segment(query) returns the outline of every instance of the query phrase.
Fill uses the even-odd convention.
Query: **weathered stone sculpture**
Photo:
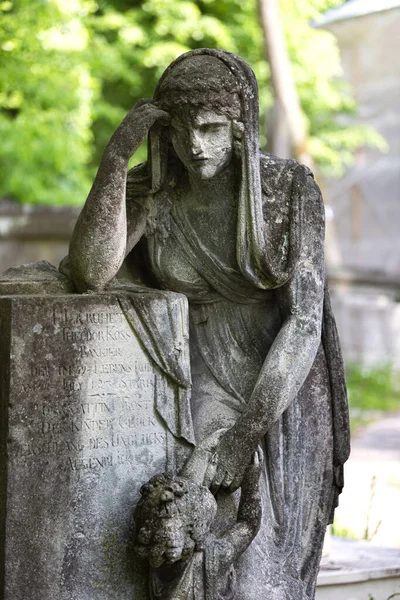
[[[310,171],[293,160],[285,160],[260,152],[258,145],[258,92],[253,72],[240,58],[220,50],[195,50],[178,58],[162,75],[153,100],[143,100],[133,108],[115,132],[105,150],[96,179],[76,227],[70,249],[70,272],[78,292],[103,290],[123,266],[149,286],[184,293],[189,302],[192,391],[191,408],[196,439],[199,443],[218,429],[225,428],[205,479],[222,507],[213,528],[236,521],[236,498],[229,495],[239,488],[258,443],[265,444],[265,474],[262,481],[263,515],[259,534],[237,564],[237,599],[313,599],[325,528],[332,517],[342,485],[342,468],[349,451],[347,404],[341,354],[325,281],[323,252],[324,234],[324,211],[321,195]],[[149,133],[149,160],[127,173],[128,160]]]
[[[79,481],[84,494],[94,485],[97,511],[103,484],[111,498],[115,480],[122,535],[107,568],[118,571],[118,590],[107,577],[99,584],[78,565],[82,555],[71,558],[76,544],[83,544],[71,522],[70,557],[56,564],[45,598],[79,598],[147,600],[149,592],[153,598],[230,598],[238,600],[313,600],[325,529],[331,518],[343,485],[342,470],[349,451],[347,402],[342,359],[324,274],[324,212],[321,194],[309,169],[297,163],[260,152],[258,144],[258,89],[253,72],[241,58],[219,50],[205,49],[188,52],[172,63],[161,78],[153,99],[140,101],[128,114],[107,145],[94,184],[76,226],[68,259],[61,264],[62,290],[69,291],[70,282],[82,296],[65,296],[63,302],[77,303],[70,318],[79,330],[109,302],[127,337],[122,345],[77,344],[69,338],[75,370],[81,346],[92,353],[123,352],[107,362],[127,365],[129,338],[145,352],[149,378],[145,417],[166,432],[158,446],[160,469],[154,462],[146,474],[137,470],[137,447],[133,441],[128,453],[130,461],[122,472],[113,468],[105,479],[89,474]],[[119,552],[126,541],[126,506],[139,500],[135,486],[150,481],[137,510],[135,546],[151,557],[150,590],[142,582],[137,588],[125,581]],[[43,362],[52,356],[48,345],[59,330],[50,310],[41,329],[47,337],[36,346]],[[77,372],[69,384],[84,386],[70,391],[81,411],[91,382]],[[198,536],[188,536],[187,516],[211,507]],[[148,135],[148,161],[128,171],[128,160]],[[129,561],[133,581],[146,573],[146,561],[132,554]],[[108,378],[104,392],[116,395],[116,410],[120,411],[119,375]],[[135,414],[137,398],[127,391],[124,410]],[[17,452],[27,436],[14,418]],[[225,564],[220,549],[229,537],[233,554]],[[113,422],[110,432],[99,442],[111,445],[120,425]],[[264,448],[264,464],[256,468],[253,458],[259,444]],[[39,372],[46,411],[50,401],[45,390],[46,370]],[[160,554],[157,537],[173,545]],[[88,461],[86,437],[82,436],[82,461]],[[153,474],[169,470],[173,475],[151,481]],[[23,588],[6,598],[26,598]],[[89,332],[107,324],[95,321],[87,328]],[[84,562],[96,571],[98,565],[86,555]],[[162,520],[171,508],[179,517]],[[95,394],[103,393],[96,375]],[[136,479],[134,487],[129,482],[129,468]],[[254,473],[261,470],[259,491]],[[81,579],[77,584],[73,568],[78,568]],[[54,272],[49,291],[57,288]],[[29,572],[35,574],[34,551]],[[57,301],[49,298],[46,311]],[[10,516],[12,527],[19,520]]]

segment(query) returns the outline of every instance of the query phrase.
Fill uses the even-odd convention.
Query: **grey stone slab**
[[[1,338],[1,543],[4,572],[4,588],[0,595],[5,600],[24,600],[28,598],[46,600],[125,600],[129,598],[147,598],[142,567],[129,551],[129,532],[132,510],[138,499],[140,487],[153,474],[174,468],[176,442],[155,408],[155,400],[162,385],[164,401],[174,407],[176,386],[153,362],[136,333],[126,319],[116,295],[25,296],[0,298]],[[183,311],[180,325],[185,322],[185,305],[176,294],[176,311]],[[178,326],[175,330],[175,342],[183,348],[186,342]],[[143,302],[151,314],[151,296]],[[159,302],[156,310],[163,310]]]
[[[68,293],[72,293],[74,290],[71,282],[50,263],[46,259],[35,263],[24,264],[18,267],[12,267],[8,269],[0,275],[0,296],[13,295],[30,295],[34,294],[45,295],[56,295]]]
[[[368,598],[373,598],[377,600],[386,600],[393,594],[399,595],[400,589],[400,549],[379,546],[371,542],[363,540],[354,540],[343,538],[333,537],[329,557],[322,561],[317,584],[316,600],[364,600]]]
[[[318,581],[318,585],[328,585],[332,582],[344,583],[356,580],[361,580],[367,576],[371,578],[388,577],[393,575],[400,576],[400,548],[392,547],[384,547],[365,540],[355,540],[333,536],[331,543],[331,550],[329,556],[322,561]]]

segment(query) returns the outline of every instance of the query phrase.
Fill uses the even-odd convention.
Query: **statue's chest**
[[[219,202],[214,201],[207,204],[201,204],[193,201],[183,202],[173,208],[172,215],[179,213],[179,219],[181,223],[187,223],[190,227],[189,231],[193,234],[194,241],[199,244],[226,265],[237,270],[236,253],[237,206],[234,206],[234,202],[220,199]]]
[[[180,198],[170,203],[168,210],[157,212],[153,227],[148,229],[147,240],[148,256],[152,271],[161,287],[186,294],[190,298],[199,298],[209,295],[212,289],[208,282],[207,272],[211,267],[214,273],[235,273],[237,277],[241,277],[236,258],[236,215],[219,206],[207,206],[196,204],[185,199]],[[162,207],[167,207],[166,203],[158,205]]]

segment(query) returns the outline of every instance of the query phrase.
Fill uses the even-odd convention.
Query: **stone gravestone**
[[[131,513],[139,497],[140,486],[153,474],[175,468],[177,437],[190,438],[190,416],[182,426],[177,410],[187,394],[150,356],[148,338],[144,345],[127,312],[144,324],[143,315],[157,327],[157,321],[171,328],[161,333],[178,352],[181,365],[186,359],[186,304],[182,296],[175,294],[142,295],[140,307],[134,307],[128,295],[105,294],[101,295],[29,296],[0,297],[1,337],[1,449],[2,540],[4,569],[4,590],[0,594],[5,600],[123,600],[147,597],[139,566],[128,548]]]

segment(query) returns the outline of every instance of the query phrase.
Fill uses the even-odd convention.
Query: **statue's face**
[[[233,152],[233,142],[232,121],[226,116],[212,111],[200,109],[193,117],[180,118],[174,115],[170,127],[172,144],[177,155],[189,172],[201,179],[209,179],[222,172],[225,167],[230,163]]]

